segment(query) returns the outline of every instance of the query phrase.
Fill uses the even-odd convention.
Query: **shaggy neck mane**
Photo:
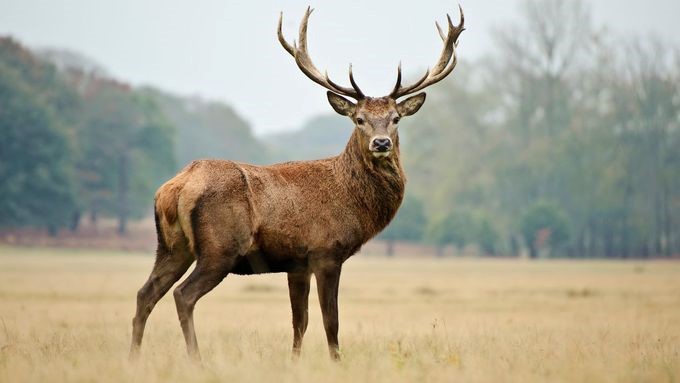
[[[346,185],[357,207],[357,213],[365,216],[363,222],[367,222],[366,229],[366,241],[384,229],[394,217],[403,199],[405,186],[405,176],[400,161],[399,144],[398,139],[395,140],[392,154],[386,158],[374,158],[361,143],[361,132],[356,127],[344,151],[336,158],[341,182]]]

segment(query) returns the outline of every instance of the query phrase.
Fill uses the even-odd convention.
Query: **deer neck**
[[[393,154],[386,158],[375,158],[362,143],[359,130],[355,129],[344,151],[337,158],[341,175],[340,180],[347,188],[354,201],[354,205],[358,209],[357,214],[366,214],[368,240],[383,229],[392,219],[396,213],[403,199],[405,187],[405,176],[401,165],[398,138],[394,142]]]

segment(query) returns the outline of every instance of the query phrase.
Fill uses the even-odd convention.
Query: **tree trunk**
[[[129,161],[127,152],[123,152],[119,158],[118,181],[118,234],[127,234],[128,209],[129,187]]]
[[[75,232],[78,230],[80,223],[82,211],[78,210],[73,213],[71,221],[69,228],[71,232]]]
[[[536,259],[538,256],[538,252],[536,247],[535,244],[531,243],[530,243],[528,247],[529,249],[529,258],[532,259]]]
[[[662,188],[663,192],[662,198],[663,212],[664,227],[663,225],[664,245],[664,255],[667,257],[671,257],[673,252],[673,238],[672,231],[670,207],[669,198],[670,193],[667,179],[664,179]]]
[[[633,176],[636,170],[634,165],[635,161],[630,157],[627,162],[627,176],[625,177],[626,183],[623,201],[623,212],[622,239],[622,244],[624,257],[626,258],[639,256],[639,254],[635,254],[637,243],[631,241],[631,237],[633,234],[632,215],[634,210],[634,201],[635,193],[640,191],[634,189],[634,185],[639,188],[639,185],[633,183]]]
[[[613,258],[614,254],[613,233],[612,235],[611,228],[607,228],[604,235],[604,254],[606,258]]]
[[[386,255],[389,257],[393,257],[394,255],[394,240],[390,239],[389,238],[386,242]]]
[[[575,241],[575,253],[571,256],[575,258],[580,258],[583,256],[584,250],[584,233],[585,229],[581,229],[579,232]]]
[[[90,223],[92,227],[95,232],[98,232],[98,214],[96,208],[93,207],[91,211],[90,212]]]
[[[515,235],[511,235],[510,240],[510,251],[512,256],[514,257],[518,257],[520,253],[520,246],[517,239]]]

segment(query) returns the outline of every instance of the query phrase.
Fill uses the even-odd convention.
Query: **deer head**
[[[282,33],[282,13],[280,16],[278,26],[278,39],[286,51],[293,56],[300,70],[311,80],[329,90],[327,96],[330,104],[336,112],[351,119],[362,134],[360,136],[364,147],[375,158],[385,158],[390,156],[398,140],[397,126],[401,118],[415,114],[425,102],[426,94],[422,92],[400,101],[399,98],[418,92],[431,85],[440,81],[453,71],[457,63],[457,59],[455,50],[459,36],[464,29],[464,14],[460,6],[460,23],[455,27],[447,13],[448,29],[446,35],[437,22],[435,23],[440,36],[443,41],[443,48],[439,59],[433,68],[426,71],[424,75],[412,84],[407,86],[402,85],[401,63],[398,67],[396,84],[389,95],[381,97],[366,97],[354,80],[351,63],[349,69],[349,77],[351,88],[339,85],[331,80],[325,71],[323,75],[313,63],[307,50],[307,32],[308,20],[313,10],[309,6],[300,25],[298,43],[288,44]],[[354,103],[343,95],[357,101]]]

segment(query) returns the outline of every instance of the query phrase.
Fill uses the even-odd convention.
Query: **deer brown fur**
[[[215,287],[230,273],[243,275],[276,272],[287,272],[294,331],[293,353],[299,353],[308,320],[308,298],[311,276],[315,275],[329,350],[333,358],[339,358],[338,331],[338,288],[342,264],[388,224],[397,212],[404,195],[405,179],[400,159],[397,125],[400,118],[416,113],[425,100],[424,92],[397,103],[397,98],[420,89],[418,85],[402,88],[400,73],[393,94],[379,98],[365,97],[351,77],[353,89],[337,86],[326,77],[321,79],[306,53],[306,44],[303,36],[311,10],[308,10],[301,26],[300,49],[286,44],[279,30],[279,38],[306,75],[329,89],[328,100],[337,112],[352,119],[356,127],[344,151],[337,156],[321,160],[293,162],[264,166],[257,166],[221,160],[202,160],[193,162],[158,189],[155,200],[155,216],[158,239],[156,259],[151,275],[137,295],[137,311],[133,322],[132,357],[138,353],[147,318],[158,301],[195,261],[196,267],[174,291],[177,311],[190,356],[200,358],[193,322],[193,311],[197,300]],[[337,93],[358,99],[355,104]],[[432,80],[429,72],[421,84]],[[447,38],[455,43],[457,36]],[[455,32],[462,31],[462,23]]]

